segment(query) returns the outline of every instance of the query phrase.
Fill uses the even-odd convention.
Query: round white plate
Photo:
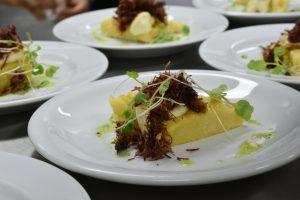
[[[177,20],[185,22],[190,28],[190,36],[179,41],[157,44],[145,44],[129,42],[125,42],[122,40],[114,39],[104,36],[99,29],[100,25],[102,21],[115,15],[116,8],[100,10],[79,15],[69,18],[59,23],[55,26],[53,31],[56,37],[65,41],[87,45],[93,47],[99,48],[105,51],[108,55],[120,57],[150,57],[161,56],[181,51],[187,46],[201,41],[216,33],[224,31],[228,26],[228,20],[220,14],[205,11],[189,7],[171,6],[167,6],[168,17]],[[99,30],[96,34],[103,38],[108,38],[106,42],[100,42],[94,38],[93,34],[95,30]]]
[[[248,69],[247,64],[252,60],[257,60],[262,59],[262,51],[261,47],[269,44],[278,40],[282,32],[293,27],[293,24],[277,24],[275,25],[262,25],[236,29],[227,31],[216,35],[203,42],[199,49],[199,53],[202,59],[207,63],[215,68],[220,70],[249,75],[253,76],[257,76],[276,81],[287,83],[296,84],[300,84],[300,76],[273,75],[269,73],[265,72],[260,72]]]
[[[47,64],[51,64],[59,67],[59,70],[55,74],[53,78],[49,79],[50,81],[55,83],[55,86],[32,90],[27,93],[20,95],[6,95],[0,97],[0,113],[2,114],[10,112],[15,112],[20,110],[29,109],[37,103],[48,99],[59,93],[61,93],[67,90],[72,89],[88,82],[95,80],[106,72],[108,65],[108,60],[104,54],[97,50],[79,45],[61,42],[45,41],[35,41],[33,45],[38,45],[42,47],[42,49],[39,53],[38,58],[38,62]]]
[[[81,185],[76,180],[66,173],[55,167],[44,162],[31,158],[8,153],[0,152],[0,159],[1,163],[0,168],[0,199],[3,200],[70,200],[90,200],[89,196]]]
[[[193,0],[193,5],[199,8],[209,10],[215,12],[220,13],[231,19],[232,19],[241,23],[256,23],[254,24],[270,23],[289,22],[293,22],[298,19],[300,18],[300,12],[291,11],[283,13],[256,13],[232,11],[227,11],[226,9],[230,4],[231,0]],[[300,6],[300,0],[291,0],[290,6],[290,10],[294,10]]]
[[[175,158],[170,159],[166,158],[158,161],[144,161],[141,157],[128,161],[134,153],[132,149],[130,157],[118,157],[111,143],[114,137],[114,133],[108,133],[98,137],[95,130],[98,126],[107,122],[112,113],[108,101],[109,95],[120,95],[128,92],[137,84],[133,81],[125,81],[127,76],[120,76],[101,80],[54,98],[44,104],[35,112],[30,120],[28,128],[29,136],[38,152],[51,161],[65,168],[94,177],[119,182],[149,185],[184,185],[213,183],[242,178],[265,172],[285,164],[297,158],[300,153],[300,117],[300,93],[295,90],[281,84],[261,79],[250,79],[223,72],[211,71],[186,71],[192,75],[193,79],[206,88],[210,89],[215,88],[223,83],[229,85],[228,97],[234,101],[240,98],[244,98],[250,101],[255,107],[254,118],[264,124],[260,126],[246,124],[225,134],[221,134],[202,140],[174,147]],[[235,155],[241,143],[250,138],[252,133],[264,131],[274,127],[277,131],[273,139],[269,140],[262,150],[252,155],[237,159]],[[191,158],[196,164],[189,166],[183,166],[176,160],[175,156]],[[140,80],[149,81],[156,73],[151,72],[140,74]],[[192,153],[187,152],[186,148],[200,148],[200,150]]]

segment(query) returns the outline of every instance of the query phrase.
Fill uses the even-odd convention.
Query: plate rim
[[[220,13],[228,17],[233,17],[243,19],[264,19],[283,18],[289,18],[294,17],[292,18],[299,17],[300,17],[300,12],[293,12],[275,13],[266,13],[244,12],[224,11],[226,10],[208,9],[214,12]],[[202,8],[204,7],[200,6],[198,2],[203,0],[193,0],[193,6],[197,7],[198,8]]]
[[[243,31],[245,32],[248,30],[256,28],[258,29],[262,28],[275,27],[281,27],[292,26],[295,24],[291,23],[277,23],[275,24],[266,24],[249,26],[228,30],[217,34],[211,37],[206,40],[199,46],[198,50],[198,54],[204,62],[208,64],[210,66],[218,70],[230,72],[235,73],[242,75],[246,75],[252,77],[260,78],[288,84],[295,84],[299,85],[300,83],[300,75],[299,77],[295,76],[290,76],[279,75],[265,74],[262,72],[257,72],[257,74],[254,70],[252,75],[252,73],[248,73],[246,69],[247,69],[245,65],[243,69],[242,70],[244,71],[239,71],[233,72],[231,69],[236,67],[230,67],[228,70],[228,66],[227,64],[222,66],[218,65],[214,60],[210,59],[209,58],[208,54],[206,52],[207,47],[212,45],[208,44],[220,36],[224,34],[231,34],[239,31]],[[279,32],[278,35],[280,34]],[[233,66],[235,65],[230,65]]]
[[[20,106],[37,103],[37,102],[44,101],[52,97],[65,92],[66,90],[73,89],[79,86],[86,84],[95,80],[99,78],[104,75],[107,70],[109,65],[109,61],[106,55],[100,51],[89,47],[78,44],[71,43],[59,41],[36,40],[35,41],[34,39],[33,44],[33,45],[38,44],[36,45],[43,44],[50,45],[52,44],[65,45],[69,47],[78,47],[83,49],[84,50],[96,53],[97,51],[98,56],[101,57],[102,61],[104,64],[103,66],[99,67],[98,73],[94,74],[90,78],[83,81],[79,83],[74,86],[68,86],[68,89],[60,89],[57,91],[47,94],[40,96],[36,96],[23,99],[11,100],[7,102],[0,102],[0,110],[2,109]]]
[[[241,167],[231,167],[225,170],[227,172],[234,171],[235,175],[228,175],[231,173],[224,173],[224,169],[218,169],[211,172],[210,170],[206,175],[202,177],[204,179],[195,178],[198,171],[182,172],[174,172],[165,174],[165,172],[159,173],[163,171],[148,172],[144,170],[138,172],[133,169],[126,169],[118,168],[116,171],[109,167],[98,165],[99,167],[96,169],[90,166],[79,166],[75,159],[69,156],[70,162],[64,162],[65,157],[55,157],[64,151],[55,149],[56,152],[47,152],[44,142],[41,143],[37,137],[41,137],[34,131],[36,122],[41,112],[42,114],[47,108],[47,106],[55,105],[56,100],[58,102],[65,97],[62,96],[68,94],[63,94],[51,99],[51,100],[41,106],[32,116],[28,125],[28,134],[34,146],[41,155],[53,162],[65,168],[78,173],[105,180],[126,183],[144,185],[151,185],[168,186],[209,184],[222,182],[239,179],[259,174],[277,168],[290,162],[300,157],[300,149],[294,148],[288,150],[283,153],[278,154],[262,161],[253,163],[251,162]],[[185,70],[187,73],[204,75],[205,74],[216,74],[231,77],[237,77],[245,79],[257,81],[261,83],[270,83],[290,91],[300,97],[300,93],[296,90],[280,83],[247,76],[243,75],[241,76],[233,73],[210,70]],[[105,82],[115,78],[120,79],[126,77],[126,75],[122,75],[120,76],[112,77],[100,80],[89,84],[89,87],[95,87],[103,82]],[[145,76],[150,73],[156,73],[160,71],[149,71],[151,72],[139,73]],[[218,174],[218,176],[214,178],[209,178],[211,173]],[[265,163],[269,163],[263,168],[258,168],[257,165],[259,163],[261,167]],[[245,166],[247,166],[252,168],[245,170]],[[300,144],[298,143],[294,146],[298,147]],[[176,179],[172,178],[175,173]],[[82,87],[78,90],[84,90]],[[188,172],[188,178],[185,176]],[[270,164],[271,160],[274,162]],[[153,173],[156,173],[154,177]]]
[[[124,46],[116,45],[104,45],[98,42],[91,43],[87,44],[87,42],[77,40],[67,39],[63,37],[60,36],[60,33],[58,33],[58,29],[63,26],[64,23],[68,23],[70,21],[78,18],[79,19],[83,16],[87,15],[91,15],[97,13],[112,11],[115,11],[117,7],[113,7],[115,8],[109,8],[93,11],[83,13],[66,19],[56,24],[52,30],[52,31],[56,38],[60,39],[60,40],[72,43],[75,43],[105,50],[118,51],[122,51],[127,50],[125,51],[147,50],[154,50],[168,48],[172,48],[186,46],[198,43],[211,36],[207,36],[202,39],[190,40],[184,40],[177,42],[164,43],[152,45],[151,44],[139,45]],[[220,25],[219,29],[214,34],[225,31],[229,26],[229,22],[228,19],[221,14],[219,13],[208,11],[202,11],[211,14],[220,19],[223,20],[222,26]],[[166,8],[177,9],[183,8],[184,9],[190,9],[196,11],[200,11],[202,10],[201,9],[193,7],[186,6],[166,5]],[[99,20],[99,24],[101,23]]]
[[[72,176],[63,170],[51,164],[41,160],[26,156],[12,153],[8,152],[0,152],[0,159],[13,160],[17,162],[23,163],[26,162],[31,162],[33,165],[38,166],[39,166],[44,169],[50,169],[54,172],[61,177],[68,177],[72,182],[73,186],[75,186],[81,191],[77,190],[77,192],[80,192],[83,198],[82,200],[91,200],[90,196],[89,195],[83,186]],[[3,180],[6,182],[8,181],[4,179],[0,179]]]

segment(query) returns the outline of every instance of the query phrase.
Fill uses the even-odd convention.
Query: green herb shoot
[[[274,50],[274,62],[267,62],[263,60],[252,60],[248,63],[247,67],[252,70],[259,71],[266,71],[272,74],[278,75],[279,74],[285,74],[289,72],[289,66],[288,64],[283,62],[282,59],[282,55],[283,57],[286,53],[286,51],[285,49],[280,47],[276,47]],[[268,66],[272,66],[273,67],[269,69]]]
[[[185,36],[189,36],[190,32],[190,30],[189,26],[185,25],[183,28],[183,35]]]

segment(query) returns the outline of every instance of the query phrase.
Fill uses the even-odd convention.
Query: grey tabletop
[[[184,199],[188,198],[199,199],[239,199],[253,200],[268,199],[273,200],[300,199],[300,158],[286,165],[266,173],[252,177],[239,180],[216,184],[179,187],[165,187],[139,186],[105,181],[85,176],[63,169],[80,182],[93,200],[100,199],[156,199]],[[123,74],[128,70],[142,71],[161,70],[163,65],[169,61],[172,62],[171,69],[205,69],[214,70],[199,57],[198,52],[199,43],[182,52],[174,55],[163,57],[147,59],[135,59],[113,58],[109,57],[109,68],[102,78]],[[0,115],[0,151],[20,154],[49,162],[36,151],[30,141],[27,134],[27,128],[28,122],[34,110],[6,115]],[[45,21],[41,22],[37,21],[25,11],[15,8],[0,6],[0,26],[5,24],[14,23],[16,24],[20,33],[30,32],[35,40],[57,40],[51,32],[55,22]],[[191,0],[169,0],[167,3],[191,6]],[[238,23],[230,26],[232,27],[239,27]],[[299,90],[298,86],[290,86]],[[20,38],[26,38],[22,34]]]

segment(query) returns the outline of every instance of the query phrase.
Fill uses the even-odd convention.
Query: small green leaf
[[[190,30],[189,26],[185,25],[183,28],[183,32],[182,30],[184,36],[188,36],[190,34]]]
[[[31,59],[36,59],[38,55],[37,52],[32,52],[30,53]]]
[[[221,85],[214,89],[210,91],[209,92],[209,96],[215,100],[220,101],[227,95],[225,92],[227,89],[227,85],[225,84],[221,84]]]
[[[134,115],[134,111],[130,109],[131,110],[127,110],[122,113],[123,116],[127,119],[132,119]]]
[[[149,99],[148,95],[144,94],[146,93],[140,92],[136,94],[134,98],[135,105],[136,104],[141,104],[147,102],[148,98]]]
[[[38,64],[34,66],[32,70],[32,74],[35,75],[39,75],[44,73],[44,69],[42,65],[40,64]]]
[[[53,76],[59,68],[55,66],[52,65],[48,67],[45,73],[46,77],[50,77],[49,78],[53,77]]]
[[[167,90],[168,90],[170,83],[170,79],[169,79],[165,81],[158,87],[158,90],[160,95],[164,95]]]
[[[277,75],[277,74],[281,74],[281,68],[278,64],[276,67],[270,70],[271,73]]]
[[[274,50],[274,55],[278,57],[279,57],[283,56],[286,52],[286,50],[285,49],[280,47],[276,47]]]
[[[135,71],[127,71],[127,75],[131,78],[136,80],[139,76],[137,72]]]
[[[39,85],[38,88],[42,88],[47,87],[52,84],[51,83],[51,82],[47,80],[42,81]]]
[[[242,100],[238,101],[238,102],[234,104],[235,112],[240,116],[247,121],[251,120],[251,117],[254,110],[253,106],[247,101],[245,100]]]
[[[267,63],[263,60],[252,60],[248,63],[247,67],[248,65],[248,68],[253,70],[260,71],[265,71],[266,69]]]
[[[134,127],[133,123],[131,123],[133,122],[129,123],[124,127],[122,128],[122,132],[123,134],[127,134],[131,133]]]
[[[241,56],[242,59],[247,59],[248,57],[248,55],[244,54],[242,55]]]

